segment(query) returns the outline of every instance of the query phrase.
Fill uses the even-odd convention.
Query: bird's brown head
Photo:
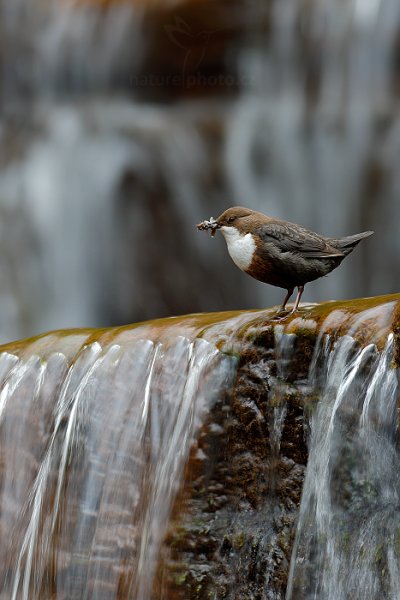
[[[216,219],[217,227],[218,229],[225,228],[221,231],[226,233],[226,229],[231,227],[237,229],[241,234],[252,233],[256,230],[259,225],[269,220],[271,218],[259,212],[243,207],[231,207],[225,211]]]
[[[222,213],[216,220],[219,229],[223,226],[236,226],[242,222],[245,218],[250,216],[254,212],[249,209],[242,207],[231,207]]]
[[[237,230],[242,234],[254,231],[258,224],[270,219],[267,216],[260,213],[244,207],[231,207],[226,210],[216,219],[212,219],[209,221],[204,221],[197,226],[199,230],[211,230],[212,237],[218,229],[221,229],[224,236],[228,234],[230,229],[232,231]]]

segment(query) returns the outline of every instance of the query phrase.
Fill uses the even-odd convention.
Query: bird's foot
[[[284,320],[291,314],[292,314],[292,311],[285,309],[287,308],[280,307],[277,311],[275,315],[271,320],[275,322],[283,321]]]
[[[286,309],[281,306],[277,311],[276,314],[271,320],[275,322],[283,321],[287,319],[289,317],[296,314],[300,314],[301,312],[300,308],[299,308],[295,306],[291,309]]]

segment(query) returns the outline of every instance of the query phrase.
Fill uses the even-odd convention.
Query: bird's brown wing
[[[278,221],[273,221],[263,224],[257,231],[264,243],[272,243],[282,252],[292,252],[300,254],[303,258],[328,258],[343,257],[344,255],[341,251],[332,246],[322,237],[315,233],[295,224]]]

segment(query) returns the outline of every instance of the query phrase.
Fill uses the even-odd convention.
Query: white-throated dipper
[[[224,236],[232,260],[240,269],[258,280],[287,290],[281,309],[283,311],[296,286],[298,291],[292,312],[297,311],[305,284],[326,275],[336,268],[361,240],[373,234],[369,231],[337,239],[324,237],[293,223],[273,218],[244,207],[231,207],[224,212],[216,219],[212,218],[197,225],[198,230],[210,230],[213,237],[218,229]]]

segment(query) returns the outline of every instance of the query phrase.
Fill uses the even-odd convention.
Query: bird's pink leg
[[[298,286],[298,293],[296,299],[295,304],[293,308],[292,313],[297,312],[301,297],[304,291],[304,286]]]
[[[276,317],[272,320],[277,321],[283,321],[289,316],[294,313],[298,310],[299,303],[304,290],[304,286],[298,286],[298,291],[294,307],[290,313],[286,313],[284,316],[280,317]],[[283,304],[278,312],[278,313],[285,310],[285,307],[287,303],[293,292],[293,288],[289,289],[285,298]]]
[[[288,301],[292,295],[294,290],[294,288],[290,288],[292,289],[288,289],[282,305],[280,310],[283,311],[285,308]]]

